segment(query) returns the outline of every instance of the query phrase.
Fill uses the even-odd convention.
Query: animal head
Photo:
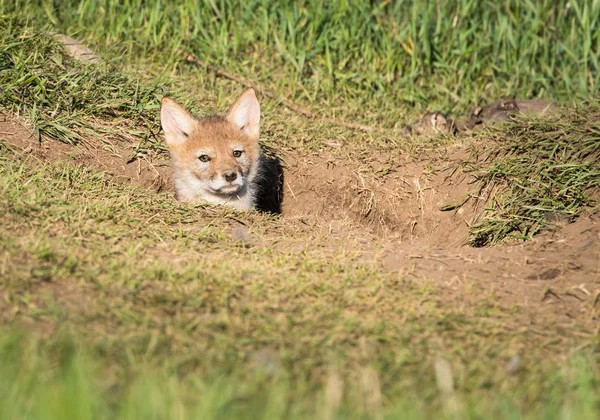
[[[225,117],[211,117],[196,119],[177,103],[169,98],[163,98],[161,109],[161,123],[165,134],[166,142],[171,154],[176,182],[178,177],[185,180],[184,184],[189,186],[190,191],[178,191],[178,194],[188,198],[192,195],[203,197],[207,194],[223,198],[240,196],[257,174],[260,151],[258,142],[259,136],[260,107],[253,89],[247,89],[235,102]]]

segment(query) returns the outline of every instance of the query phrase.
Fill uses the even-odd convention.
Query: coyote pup
[[[170,152],[177,199],[181,201],[193,203],[204,202],[229,205],[241,210],[249,210],[255,208],[260,187],[258,185],[263,167],[263,158],[258,144],[259,134],[260,106],[253,89],[248,89],[238,98],[229,111],[226,117],[211,116],[206,118],[196,119],[174,101],[166,97],[162,99],[161,114],[161,123]]]

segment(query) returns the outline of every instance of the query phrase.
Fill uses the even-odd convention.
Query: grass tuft
[[[0,20],[0,37],[3,41],[0,45],[0,104],[13,112],[26,115],[34,127],[38,136],[46,135],[69,144],[76,144],[86,139],[109,143],[113,140],[144,141],[156,134],[152,131],[158,129],[157,116],[160,105],[161,90],[158,85],[142,85],[134,78],[124,75],[111,65],[97,65],[81,63],[65,54],[61,45],[56,42],[49,33],[26,26],[20,18],[10,15]]]
[[[529,239],[558,221],[574,221],[585,212],[598,208],[600,179],[600,106],[595,102],[584,107],[566,112],[562,116],[532,119],[524,117],[517,118],[480,135],[481,141],[493,141],[480,160],[481,142],[465,169],[474,175],[478,182],[475,196],[491,197],[489,203],[480,222],[470,227],[471,237],[470,243],[474,246],[483,246],[496,244],[506,239]]]

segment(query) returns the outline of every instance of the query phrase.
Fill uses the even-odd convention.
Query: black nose
[[[223,172],[223,174],[224,179],[228,182],[230,182],[234,181],[237,177],[237,173],[234,171],[227,171]]]

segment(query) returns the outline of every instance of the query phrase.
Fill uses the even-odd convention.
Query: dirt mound
[[[403,162],[398,168],[384,176],[366,168],[359,169],[351,160],[303,151],[291,150],[282,153],[285,164],[284,173],[284,197],[282,213],[284,217],[309,217],[327,222],[334,220],[350,219],[370,232],[387,238],[415,244],[457,246],[464,244],[467,237],[467,227],[475,213],[466,206],[455,212],[443,212],[439,209],[449,203],[462,202],[467,192],[468,177],[449,176],[449,172],[442,170],[431,173],[431,160],[416,162],[399,152],[397,158]],[[11,116],[0,116],[0,130],[9,143],[44,160],[69,159],[97,170],[109,173],[118,180],[140,184],[156,192],[173,192],[172,179],[167,155],[151,153],[132,160],[135,145],[121,145],[117,151],[113,145],[110,151],[83,143],[75,147],[48,139],[41,142],[36,139],[24,121]],[[454,158],[462,157],[462,149],[453,150]]]
[[[380,236],[404,242],[428,245],[458,246],[465,242],[467,237],[467,226],[464,221],[473,217],[474,213],[464,209],[453,212],[444,212],[440,210],[445,204],[463,201],[466,194],[468,181],[466,177],[450,176],[448,171],[430,172],[430,161],[416,162],[407,157],[397,156],[405,162],[391,173],[381,176],[374,172],[357,170],[354,163],[307,153],[285,156],[288,167],[284,205],[284,216],[306,216],[311,215],[327,220],[349,218],[361,224]],[[459,149],[455,154],[461,154]]]
[[[298,235],[304,235],[308,242],[313,235],[329,235],[332,249],[351,247],[362,262],[378,265],[389,271],[398,272],[400,277],[443,291],[444,296],[458,305],[466,299],[477,299],[484,308],[521,306],[528,309],[520,312],[524,323],[534,322],[541,317],[553,317],[554,321],[568,325],[575,319],[586,324],[596,319],[600,292],[600,223],[592,216],[543,235],[530,242],[507,246],[478,249],[465,247],[468,225],[476,219],[483,205],[475,207],[470,203],[451,211],[440,211],[446,206],[463,202],[469,188],[469,178],[446,169],[465,154],[460,145],[416,159],[397,150],[394,160],[398,163],[393,170],[385,170],[388,160],[373,161],[368,165],[359,164],[341,153],[318,153],[284,149],[281,154],[285,167],[283,222],[297,226]],[[140,184],[158,192],[172,192],[171,177],[167,156],[159,154],[133,159],[134,145],[120,145],[120,149],[108,151],[84,143],[74,148],[51,140],[38,141],[24,122],[15,117],[5,115],[0,118],[0,137],[24,152],[45,160],[70,160],[111,174],[118,180]]]
[[[118,148],[114,145],[101,147],[83,142],[74,147],[60,142],[49,139],[39,140],[28,126],[24,119],[11,115],[0,113],[0,139],[6,140],[9,144],[29,154],[46,161],[67,160],[88,166],[97,171],[105,172],[113,176],[117,181],[132,182],[147,187],[156,192],[167,191],[173,191],[171,173],[168,160],[162,155],[149,154],[133,159],[135,149],[135,145],[121,144]]]

